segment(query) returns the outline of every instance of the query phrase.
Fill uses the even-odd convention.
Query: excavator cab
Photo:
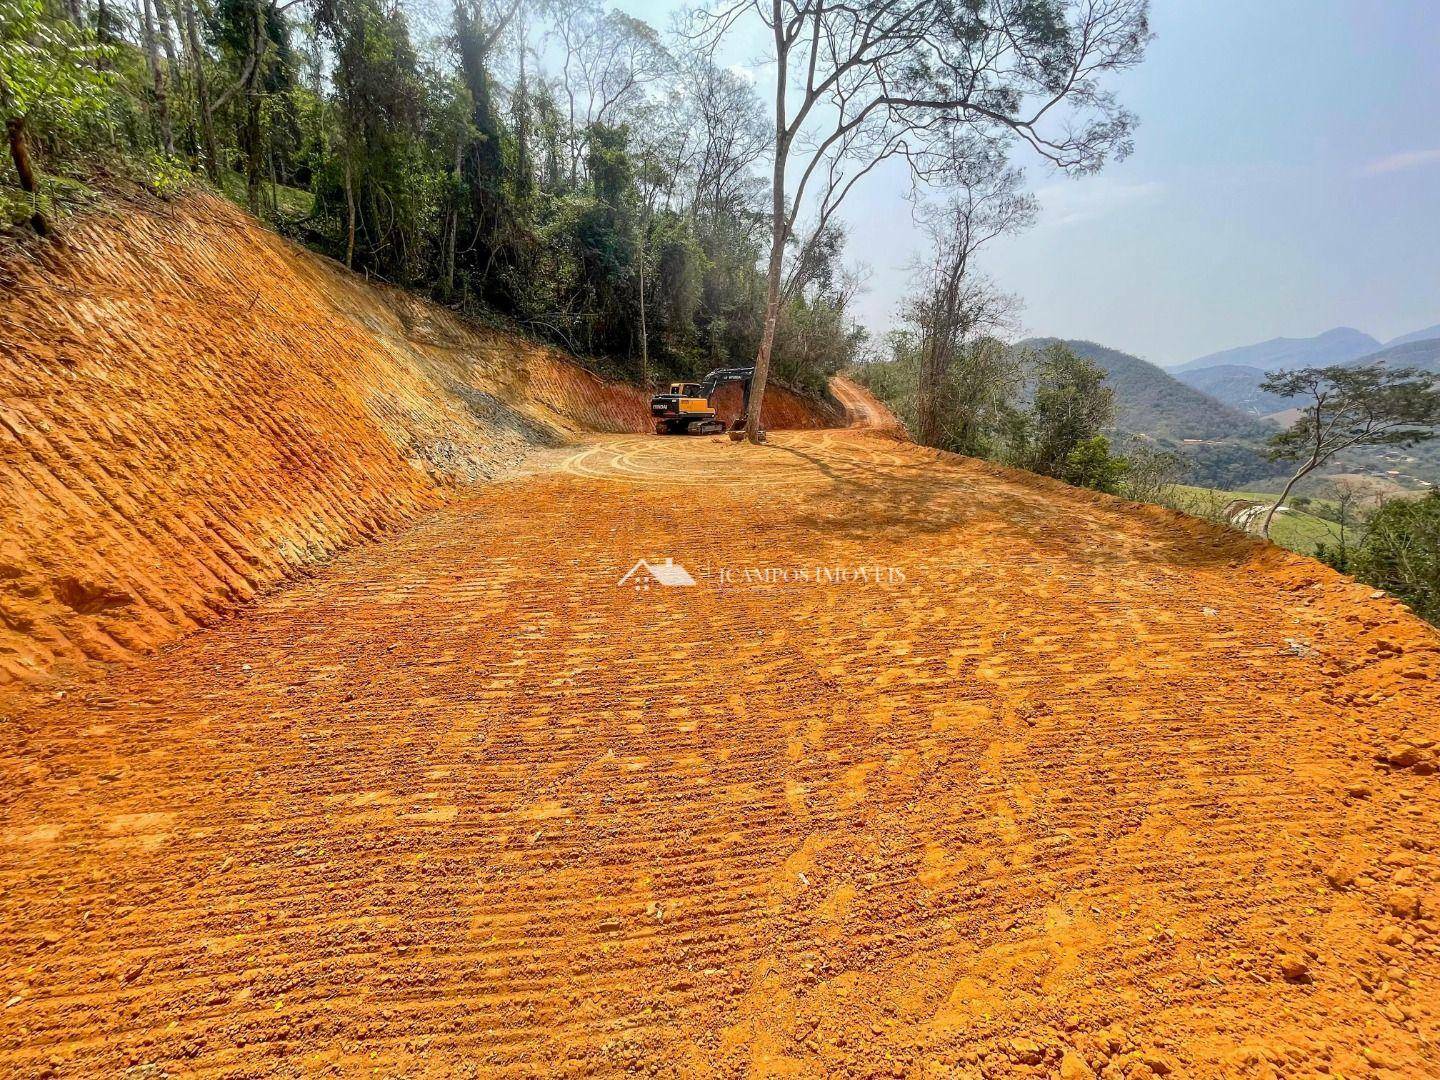
[[[654,396],[650,403],[656,434],[683,434],[706,435],[720,434],[726,431],[726,423],[719,419],[713,401],[716,390],[720,385],[731,382],[742,383],[743,401],[741,412],[732,425],[731,435],[733,439],[744,433],[746,413],[748,409],[753,367],[714,370],[699,382],[678,381],[670,383],[668,392]]]

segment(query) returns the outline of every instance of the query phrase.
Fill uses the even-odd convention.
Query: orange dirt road
[[[1438,637],[1398,608],[1312,563],[1194,523],[854,431],[776,434],[768,446],[619,435],[558,452],[383,541],[342,555],[314,576],[132,668],[27,705],[0,724],[0,1073],[7,1075],[607,1075],[1154,1076],[1440,1076],[1440,937],[1436,936],[1440,790],[1432,765],[1440,696]],[[698,579],[694,587],[616,585],[640,558],[676,560]]]

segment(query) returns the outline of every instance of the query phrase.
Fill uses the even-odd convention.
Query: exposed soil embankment
[[[847,423],[846,415],[838,405],[816,402],[772,381],[767,387],[764,404],[763,425],[771,430],[798,429],[819,429],[843,426]],[[730,383],[718,388],[713,401],[719,417],[728,423],[741,414],[743,405],[743,391],[738,384]]]
[[[601,379],[552,351],[518,336],[483,330],[400,290],[373,286],[271,234],[226,202],[200,197],[162,207],[115,210],[73,224],[60,244],[7,255],[0,269],[0,688],[140,653],[220,616],[270,584],[437,505],[454,485],[505,473],[534,446],[557,444],[580,432],[634,432],[650,427],[644,394],[636,387]],[[779,391],[775,426],[795,426],[815,412],[804,400]]]

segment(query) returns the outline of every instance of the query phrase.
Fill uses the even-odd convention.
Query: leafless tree
[[[966,384],[959,405],[989,397],[999,379],[987,376],[990,363],[977,370],[974,362],[991,350],[966,350],[966,344],[973,336],[993,334],[1007,328],[1016,302],[975,273],[974,260],[981,248],[997,237],[1024,228],[1034,220],[1037,208],[1034,198],[1020,191],[1021,174],[990,148],[981,145],[957,155],[954,179],[959,191],[942,205],[922,205],[917,214],[931,239],[932,257],[919,276],[919,293],[912,305],[912,317],[920,334],[915,437],[924,445],[940,446],[946,397],[954,397],[951,379],[957,360],[966,360]],[[962,425],[956,449],[975,454],[977,433],[963,422],[970,412],[962,408],[956,419]]]
[[[651,261],[651,225],[662,211],[715,221],[756,204],[758,179],[753,168],[768,146],[768,129],[751,86],[732,73],[716,67],[708,58],[691,56],[686,63],[672,65],[663,79],[649,86],[642,99],[622,110],[630,125],[630,148],[637,167],[638,213],[636,217],[640,347],[642,372],[649,372],[647,282]]]
[[[716,216],[748,204],[755,184],[754,167],[770,149],[770,132],[752,87],[732,73],[718,67],[705,56],[689,62],[683,73],[692,98],[700,143],[695,168],[693,213]]]
[[[756,439],[781,298],[786,245],[805,207],[812,208],[815,234],[821,234],[856,182],[890,157],[903,157],[918,177],[930,177],[948,168],[947,151],[970,142],[959,135],[1000,143],[1020,141],[1058,168],[1076,172],[1099,168],[1110,155],[1127,152],[1133,119],[1101,84],[1106,73],[1138,63],[1148,36],[1148,0],[977,0],[960,6],[948,0],[734,0],[696,14],[694,39],[711,48],[738,26],[756,19],[767,29],[775,72],[771,228],[765,323],[756,363],[747,427],[751,440]]]
[[[1297,483],[1344,451],[1361,446],[1409,446],[1440,437],[1440,376],[1413,368],[1389,368],[1380,363],[1354,366],[1333,365],[1267,373],[1260,389],[1285,398],[1296,398],[1301,402],[1300,415],[1289,429],[1270,438],[1271,458],[1300,463],[1275,502],[1269,506],[1259,530],[1267,540],[1274,517]]]
[[[1358,532],[1363,540],[1364,525],[1368,516],[1383,503],[1385,496],[1384,490],[1374,482],[1362,477],[1340,477],[1334,483],[1335,520],[1338,527],[1338,549],[1342,560],[1347,559],[1349,551],[1358,544],[1352,542],[1352,534]]]
[[[642,385],[649,385],[649,343],[646,289],[646,281],[650,260],[650,232],[657,213],[663,209],[673,209],[679,187],[693,173],[699,140],[686,115],[684,95],[676,89],[643,107],[631,132],[631,150],[637,166],[638,213],[635,220],[637,284]]]
[[[1126,463],[1125,474],[1120,486],[1120,494],[1133,501],[1173,506],[1173,494],[1175,487],[1188,472],[1190,464],[1184,456],[1159,445],[1149,436],[1137,435],[1132,437],[1121,447],[1121,455]]]
[[[647,90],[671,69],[671,60],[654,29],[644,22],[616,10],[605,13],[595,3],[583,2],[562,7],[556,14],[553,32],[563,52],[561,85],[566,98],[570,152],[570,178],[572,186],[578,183],[580,164],[586,149],[585,132],[591,125],[612,123],[642,100]]]

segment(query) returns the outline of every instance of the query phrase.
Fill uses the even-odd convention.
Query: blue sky
[[[1023,236],[998,241],[981,259],[1000,287],[1021,295],[1027,332],[1089,338],[1163,364],[1274,336],[1307,336],[1337,325],[1352,325],[1384,339],[1440,322],[1440,1],[1420,0],[1154,0],[1152,22],[1157,35],[1142,66],[1114,80],[1122,99],[1141,118],[1133,156],[1096,177],[1073,180],[1016,156],[1043,205],[1039,224]],[[851,230],[850,257],[871,267],[870,289],[860,302],[861,320],[877,331],[891,324],[920,240],[910,224],[906,177],[898,171],[873,176],[852,194],[846,215]],[[662,27],[668,24],[668,0],[627,0],[618,5]],[[773,77],[769,70],[756,70],[763,85]]]

